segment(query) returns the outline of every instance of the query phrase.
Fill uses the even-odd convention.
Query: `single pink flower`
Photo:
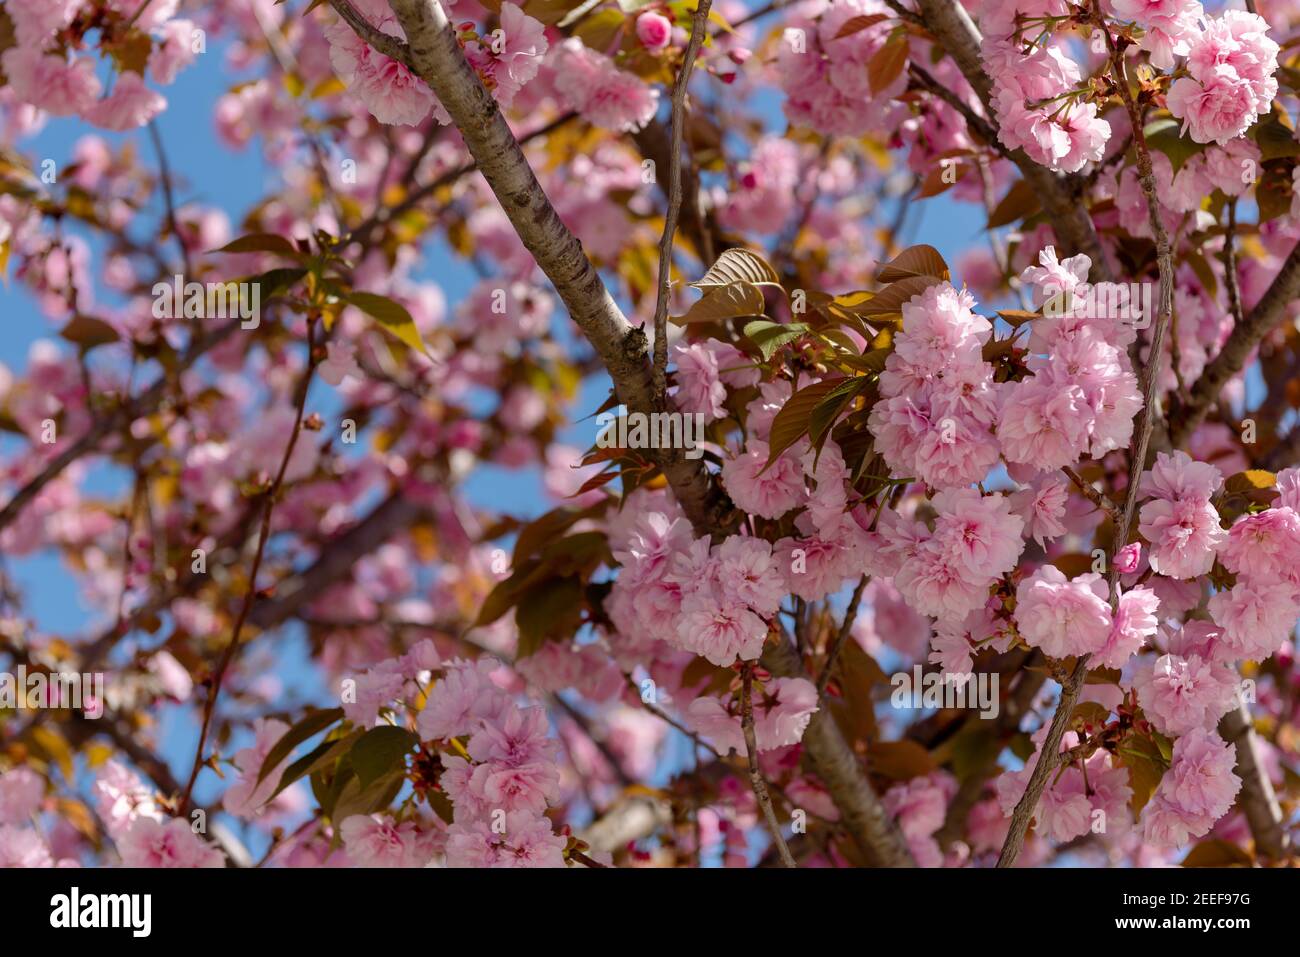
[[[656,52],[665,48],[671,40],[672,26],[670,21],[660,13],[653,11],[647,11],[642,13],[637,17],[635,26],[637,38],[646,49]]]

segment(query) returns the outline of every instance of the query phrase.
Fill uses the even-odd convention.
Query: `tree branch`
[[[411,65],[438,97],[460,131],[468,149],[522,241],[555,288],[574,321],[591,342],[611,376],[620,401],[633,411],[654,412],[654,390],[645,331],[632,327],[610,295],[573,233],[566,227],[543,190],[498,107],[464,57],[443,9],[435,0],[389,0],[408,38]],[[659,465],[697,531],[729,530],[739,522],[734,508],[699,460],[686,460],[680,449],[659,450]]]
[[[827,708],[819,708],[812,716],[802,741],[818,775],[826,785],[856,845],[867,858],[880,866],[893,867],[912,867],[915,862],[901,832],[864,774],[858,757],[843,736]],[[801,661],[789,641],[783,636],[777,644],[768,646],[761,659],[762,666],[775,676],[808,678]]]
[[[95,451],[107,436],[127,426],[136,419],[154,410],[162,401],[168,385],[175,382],[180,373],[194,364],[203,354],[222,342],[241,325],[236,321],[206,333],[194,340],[178,362],[176,373],[162,375],[135,400],[126,402],[108,415],[97,420],[86,433],[53,458],[39,473],[18,491],[0,511],[0,532],[13,522],[27,505],[36,498],[45,486],[59,476],[68,466],[82,457]]]
[[[742,686],[741,711],[742,729],[746,745],[746,753],[751,785],[776,848],[785,867],[796,869],[797,865],[791,855],[775,815],[770,795],[758,764],[752,700],[753,663],[746,663],[742,670]]]
[[[659,247],[659,269],[654,326],[655,333],[653,371],[656,408],[667,408],[666,368],[667,364],[667,317],[671,275],[672,249],[682,197],[681,157],[687,92],[695,60],[704,37],[711,0],[699,0],[692,19],[691,35],[673,86],[671,116],[671,133],[666,216]]]
[[[204,761],[203,754],[216,702],[220,694],[224,677],[240,646],[241,634],[258,596],[257,579],[270,535],[271,518],[277,496],[281,489],[302,429],[306,401],[317,362],[315,351],[314,333],[316,317],[308,317],[306,338],[307,356],[305,369],[297,391],[295,420],[277,472],[266,491],[255,555],[249,573],[246,593],[233,627],[230,639],[218,662],[203,711],[199,738],[191,771],[179,804],[179,813],[183,815],[189,803],[194,786]]]
[[[1264,769],[1249,713],[1244,704],[1239,704],[1234,710],[1230,711],[1219,721],[1219,733],[1225,741],[1236,746],[1236,760],[1235,771],[1243,783],[1237,803],[1244,813],[1255,842],[1257,853],[1277,861],[1284,859],[1294,848],[1284,826],[1284,816],[1270,780]]]

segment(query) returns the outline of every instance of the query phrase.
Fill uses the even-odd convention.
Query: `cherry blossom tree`
[[[0,17],[0,255],[11,296],[28,296],[48,325],[23,364],[0,375],[0,864],[7,866],[957,866],[1294,863],[1300,764],[1300,387],[1300,7],[1282,0],[809,0],[752,6],[731,0],[4,0]],[[249,210],[222,209],[170,159],[157,117],[198,107],[230,151],[261,151],[277,180]],[[57,555],[60,592],[92,609],[81,628],[57,632],[28,609],[20,566]],[[954,263],[913,235],[925,212],[985,224]],[[196,103],[171,88],[201,57],[222,57],[231,85],[212,103]],[[78,131],[74,156],[61,167],[29,149],[34,133],[59,123]],[[545,508],[482,494],[493,468],[534,484]],[[444,293],[451,256],[478,278],[455,302]]]

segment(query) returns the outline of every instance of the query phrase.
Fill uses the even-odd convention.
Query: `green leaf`
[[[281,290],[291,287],[307,274],[307,269],[300,267],[282,267],[265,272],[251,278],[247,281],[259,285],[259,302],[265,302]]]
[[[1179,172],[1185,163],[1194,156],[1204,151],[1205,146],[1180,135],[1180,123],[1175,119],[1165,117],[1153,121],[1145,127],[1144,134],[1149,148],[1163,153],[1169,158],[1175,175]]]
[[[517,565],[541,551],[544,546],[552,542],[574,524],[584,518],[592,517],[605,508],[602,504],[599,508],[577,508],[570,506],[561,506],[546,513],[528,524],[519,532],[513,551],[512,563]]]
[[[993,768],[1002,749],[1002,745],[996,732],[991,727],[985,727],[986,722],[968,722],[966,727],[952,740],[951,757],[953,773],[962,781],[987,774],[987,769]]]
[[[379,321],[382,328],[413,349],[428,356],[427,350],[413,319],[407,309],[399,303],[387,297],[365,292],[354,292],[344,295],[344,300]]]
[[[1219,839],[1205,839],[1190,850],[1180,865],[1185,868],[1204,867],[1220,868],[1234,866],[1250,867],[1254,863],[1251,857],[1244,849],[1233,843]]]
[[[1260,224],[1289,215],[1293,196],[1293,188],[1291,168],[1283,161],[1264,165],[1264,173],[1257,184],[1255,192],[1259,213]]]
[[[356,772],[360,786],[363,790],[385,775],[395,771],[405,772],[405,757],[418,743],[418,736],[405,728],[386,725],[368,729],[351,748],[349,759]]]
[[[1259,145],[1263,162],[1281,158],[1300,156],[1300,141],[1297,140],[1295,131],[1287,124],[1286,114],[1276,109],[1264,117],[1248,133]]]
[[[1225,491],[1229,494],[1247,494],[1254,491],[1270,490],[1276,485],[1276,475],[1270,471],[1259,469],[1253,469],[1236,473],[1228,478],[1224,484]]]
[[[368,815],[384,809],[390,805],[405,783],[405,770],[393,770],[366,786],[362,785],[354,770],[345,761],[331,791],[330,817],[333,822],[338,823],[353,815]],[[342,769],[347,764],[347,771]]]
[[[275,768],[300,744],[329,727],[345,716],[342,707],[311,711],[291,728],[268,752],[259,771],[257,780],[259,784]]]
[[[274,254],[293,259],[301,260],[303,256],[294,244],[283,236],[264,233],[255,233],[241,237],[214,251],[218,253],[244,254],[261,252]]]
[[[287,767],[269,801],[278,795],[297,781],[326,767],[348,752],[353,743],[365,732],[358,728],[340,737],[327,736],[319,745]]]
[[[474,627],[480,627],[493,623],[507,613],[514,605],[521,587],[521,580],[527,573],[540,567],[540,561],[534,560],[517,567],[515,572],[508,578],[494,586],[485,599],[474,622]]]
[[[1131,732],[1121,741],[1114,759],[1121,766],[1129,769],[1129,781],[1132,792],[1130,806],[1135,815],[1139,814],[1153,794],[1163,776],[1166,765],[1156,744],[1148,738]]]
[[[524,658],[540,649],[547,641],[571,637],[582,621],[582,584],[577,577],[567,576],[562,578],[545,580],[534,585],[521,595],[517,604],[515,621],[519,631],[517,658]]]
[[[766,319],[759,319],[746,324],[744,328],[744,335],[758,347],[765,360],[769,360],[781,347],[800,338],[809,331],[809,327],[802,323],[783,324]]]
[[[846,379],[814,407],[809,419],[809,436],[814,449],[819,453],[838,417],[851,401],[870,384],[869,378],[864,376]]]

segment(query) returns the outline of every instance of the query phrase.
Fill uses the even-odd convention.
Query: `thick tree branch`
[[[828,709],[822,707],[813,714],[802,740],[818,775],[826,785],[859,850],[876,865],[889,867],[915,867],[915,862],[901,832],[863,772],[859,759],[841,733]],[[783,635],[777,644],[768,646],[761,659],[761,665],[775,676],[808,678],[798,655],[789,641]]]
[[[261,629],[272,628],[297,615],[308,604],[319,597],[331,585],[343,578],[361,557],[373,552],[399,532],[408,528],[428,510],[424,506],[396,490],[356,524],[330,541],[321,549],[317,558],[307,569],[278,586],[274,596],[258,603],[249,616],[249,623]]]
[[[1244,813],[1255,841],[1257,854],[1278,861],[1289,855],[1294,847],[1284,827],[1284,816],[1260,756],[1249,713],[1244,703],[1231,710],[1220,720],[1219,731],[1222,738],[1236,747],[1236,759],[1235,772],[1243,783],[1237,803]]]
[[[564,225],[533,172],[499,108],[464,57],[443,9],[433,0],[389,0],[408,38],[410,64],[438,97],[460,131],[472,156],[522,241],[555,288],[574,321],[593,345],[613,380],[619,400],[631,410],[648,413],[655,410],[653,379],[645,331],[630,326],[572,232]],[[688,516],[700,532],[733,529],[739,516],[699,460],[686,460],[679,449],[661,450],[659,464]]]

